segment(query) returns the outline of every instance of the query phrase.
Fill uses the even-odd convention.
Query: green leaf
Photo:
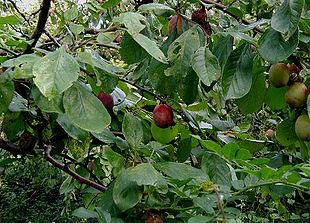
[[[287,105],[285,101],[285,94],[288,88],[289,87],[277,88],[270,86],[267,90],[264,101],[269,106],[271,110],[279,110],[285,108]]]
[[[298,139],[295,132],[295,125],[294,121],[290,120],[284,120],[277,126],[276,131],[276,138],[279,142],[281,144],[284,146],[289,146],[295,143]]]
[[[196,217],[191,217],[188,221],[188,223],[208,223],[213,222],[214,218],[215,217],[205,216],[194,216]]]
[[[144,4],[140,6],[139,6],[138,10],[141,12],[146,12],[150,11],[157,15],[172,14],[174,13],[174,9],[173,9],[167,5],[158,3],[150,3],[148,4]]]
[[[231,173],[229,168],[225,161],[222,158],[215,154],[207,152],[203,157],[201,167],[202,165],[202,170],[210,177],[211,181],[217,184],[224,185],[230,187],[231,185],[232,178],[231,177]]]
[[[237,7],[229,6],[231,7],[227,7],[226,11],[227,9],[227,13],[228,11],[231,15],[232,14],[239,18],[239,19],[243,17],[243,12],[239,9]]]
[[[25,124],[24,117],[19,112],[15,112],[11,113],[12,112],[7,112],[4,117],[3,120],[3,124],[2,122],[1,126],[8,139],[11,140],[15,139],[24,131],[26,127],[26,122]]]
[[[102,132],[111,122],[111,118],[109,114],[103,105],[98,98],[89,91],[86,86],[82,86],[82,85],[76,82],[69,89],[65,91],[63,99],[63,103],[66,114],[71,122],[82,129],[98,133]]]
[[[63,114],[59,114],[57,120],[56,120],[58,124],[62,127],[69,136],[77,140],[81,141],[85,141],[89,136],[88,132],[85,131],[76,126],[68,119],[67,115]]]
[[[198,86],[199,80],[197,75],[192,68],[189,68],[189,69],[185,76],[184,77],[180,79],[178,87],[178,93],[183,101],[188,105],[194,103],[198,93]]]
[[[30,109],[34,109],[30,107],[29,106],[28,100],[24,98],[19,94],[16,92],[14,92],[14,95],[12,100],[9,106],[9,110],[13,112],[30,111]]]
[[[141,144],[143,137],[143,127],[141,121],[141,120],[129,113],[126,113],[123,120],[122,127],[122,131],[124,135],[125,138],[132,147],[136,148]]]
[[[295,172],[297,171],[292,171],[291,174],[288,175],[287,178],[288,181],[295,184],[301,180],[302,178],[299,173]]]
[[[78,35],[84,31],[84,26],[83,26],[79,24],[71,23],[70,22],[69,27],[73,34],[77,36]]]
[[[297,29],[294,34],[286,41],[282,36],[280,32],[275,31],[275,30],[271,28],[264,32],[264,33],[260,39],[259,42],[259,46],[258,51],[261,56],[266,60],[272,63],[277,63],[275,62],[281,61],[289,57],[294,51],[298,45],[299,41],[299,33]]]
[[[80,218],[88,219],[91,218],[98,218],[98,214],[94,211],[88,210],[83,207],[82,207],[75,209],[72,214],[74,216]]]
[[[45,112],[49,112],[54,113],[52,112],[59,113],[64,113],[63,102],[63,95],[59,95],[51,99],[50,100],[43,95],[38,88],[34,85],[32,89],[31,90],[31,94],[35,102],[40,109]]]
[[[105,210],[101,207],[96,207],[95,210],[98,214],[98,215],[97,219],[99,223],[111,223],[112,221],[111,214]]]
[[[104,129],[103,131],[99,133],[91,132],[92,135],[99,140],[103,142],[108,144],[115,143],[116,141],[116,136],[108,129]]]
[[[73,82],[77,80],[80,68],[79,65],[73,57],[65,52],[65,49],[62,47],[57,50],[48,54],[36,62],[33,67],[34,83],[40,90],[44,96],[50,99],[59,95],[69,88]]]
[[[258,111],[261,107],[264,101],[265,95],[267,89],[266,88],[265,76],[258,64],[258,66],[253,66],[253,71],[254,75],[252,85],[250,90],[245,96],[241,98],[236,100],[236,102],[240,110],[243,114],[250,114]]]
[[[105,2],[104,2],[102,6],[104,9],[108,9],[113,7],[117,5],[117,4],[121,2],[121,0],[109,0]]]
[[[119,51],[120,54],[122,59],[123,60],[128,64],[132,64],[140,62],[146,58],[148,57],[148,53],[132,38],[128,32],[125,32],[125,33],[122,39],[120,46],[121,47]],[[159,63],[160,62],[156,61],[157,62]]]
[[[11,25],[15,25],[20,23],[20,21],[17,16],[13,15],[9,16],[0,16],[0,25],[5,24]]]
[[[271,27],[275,30],[284,34],[286,39],[290,38],[295,32],[298,27],[299,20],[300,20],[305,0],[284,0],[284,1],[281,5],[276,11],[273,15],[271,19]]]
[[[113,190],[113,199],[118,208],[122,211],[125,211],[133,207],[138,203],[139,203],[142,197],[143,193],[143,189],[142,187],[137,185],[135,182],[131,181],[128,174],[128,170],[123,170],[120,175],[115,181],[114,187]]]
[[[128,32],[131,36],[139,34],[145,27],[146,22],[147,24],[146,18],[142,15],[138,13],[132,12],[125,12],[127,13],[123,13],[118,16],[113,18],[113,22],[118,23],[124,24],[124,25],[127,29]]]
[[[233,50],[233,37],[229,35],[220,35],[220,37],[216,40],[214,45],[212,48],[212,53],[217,57],[222,69],[223,69],[229,56]]]
[[[9,76],[8,74],[0,74],[0,102],[1,100],[0,107],[0,116],[1,114],[1,113],[5,113],[8,109],[9,106],[13,98],[14,94],[14,84],[12,80]]]
[[[217,59],[208,48],[204,47],[200,47],[194,54],[192,58],[191,63],[193,69],[197,74],[199,78],[205,85],[210,86],[212,82],[218,80],[221,74],[221,68]]]
[[[71,191],[75,188],[74,185],[74,181],[73,181],[71,176],[68,176],[63,182],[60,187],[59,189],[59,193],[61,194],[65,194],[70,192]]]
[[[310,164],[305,164],[301,167],[300,168],[308,177],[310,177]]]
[[[104,210],[108,211],[111,215],[115,216],[116,215],[120,212],[115,203],[113,199],[113,191],[115,183],[113,181],[109,186],[106,192],[98,194],[98,200],[96,201],[96,205],[100,207]]]
[[[201,39],[200,34],[201,31],[196,27],[193,27],[180,35],[176,40],[172,42],[168,49],[168,58],[172,65],[170,68],[166,69],[165,74],[168,76],[174,76],[179,80],[183,78],[183,77],[187,75],[187,72],[190,67],[191,59],[195,52],[199,48],[204,45],[204,43]]]
[[[23,64],[29,64],[33,65],[34,63],[40,59],[42,58],[35,54],[25,54],[16,58],[10,59],[1,64],[1,66],[6,67],[18,67],[22,65]]]
[[[151,127],[151,131],[152,135],[156,141],[160,142],[161,143],[166,144],[174,140],[178,133],[178,129],[177,126],[175,126],[167,128],[161,128],[157,127],[155,123],[153,122],[152,121]]]
[[[252,67],[254,54],[251,51],[250,46],[246,44],[243,44],[233,51],[229,57],[224,67],[222,81],[223,93],[227,99],[240,98],[247,94],[251,88],[252,82]]]
[[[153,40],[149,39],[148,37],[144,35],[139,33],[140,34],[136,34],[132,35],[131,33],[132,38],[149,54],[155,59],[162,63],[167,64],[167,59],[163,52],[160,49]]]
[[[199,181],[199,182],[203,182],[209,179],[209,177],[200,169],[195,168],[189,165],[181,163],[168,162],[164,162],[162,163],[157,163],[155,167],[159,170],[163,172],[165,174],[174,179],[180,180],[195,179]]]
[[[250,152],[248,150],[240,148],[238,144],[233,143],[229,143],[225,145],[224,145],[221,151],[221,155],[222,153],[227,159],[233,161],[231,160],[236,160],[238,159],[243,160],[247,160],[251,158],[252,158],[252,156]]]
[[[101,57],[97,52],[93,51],[83,51],[85,52],[80,52],[78,55],[78,59],[79,61],[90,65],[98,68],[109,74],[114,75],[116,74],[125,72],[125,70],[123,68],[115,66],[108,61]]]
[[[149,163],[142,163],[133,168],[128,169],[128,172],[127,172],[129,179],[135,182],[140,186],[145,185],[149,185],[156,186],[157,183],[160,179],[160,177],[164,177],[158,172],[157,172],[155,168]]]
[[[201,141],[202,146],[206,149],[209,150],[213,151],[220,154],[221,152],[221,146],[217,143],[211,140],[204,140],[206,141]]]
[[[203,197],[194,197],[193,199],[194,205],[199,207],[203,209],[205,212],[211,215],[214,215],[215,213],[214,209],[213,208],[215,205],[215,199],[210,198],[212,197],[205,196],[207,197],[201,196]],[[198,220],[198,219],[202,220],[204,219],[199,218],[195,219]],[[208,223],[210,222],[210,218],[208,222],[207,220]],[[198,221],[198,223],[202,222],[200,221]]]
[[[230,35],[236,39],[242,39],[248,42],[254,44],[252,45],[256,45],[257,41],[256,39],[248,35],[243,33],[243,32],[238,31],[234,29],[230,29],[230,30],[225,32],[225,34],[229,34]]]
[[[114,176],[120,175],[119,174],[120,172],[123,167],[124,163],[124,157],[118,153],[114,152],[111,148],[109,148],[105,150],[105,154],[107,159],[113,167],[114,168],[113,171]]]
[[[178,146],[177,151],[177,156],[178,162],[185,162],[188,158],[190,155],[192,148],[191,142],[191,138],[186,138],[182,140],[181,140]]]

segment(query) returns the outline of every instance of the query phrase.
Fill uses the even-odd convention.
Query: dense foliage
[[[3,173],[0,194],[5,212],[0,212],[1,221],[41,221],[39,216],[36,220],[20,215],[11,216],[16,203],[6,185],[13,183],[10,177],[15,169],[21,175],[13,178],[24,186],[18,201],[28,206],[28,191],[42,193],[42,198],[36,200],[37,211],[45,209],[47,219],[63,222],[73,221],[73,216],[88,222],[120,223],[125,222],[187,222],[191,223],[214,222],[308,222],[310,218],[309,190],[310,186],[310,119],[309,79],[310,55],[310,2],[306,0],[240,1],[178,0],[140,1],[118,0],[98,1],[90,0],[82,4],[72,0],[43,0],[29,12],[22,9],[17,0],[0,1],[0,112],[1,116],[0,155],[0,169]],[[42,199],[50,201],[51,195],[57,198],[52,204],[40,203]],[[59,172],[53,172],[51,166],[62,170],[58,180],[53,179]],[[66,207],[57,209],[63,195]],[[35,178],[34,184],[26,185],[23,181]],[[40,181],[45,191],[35,190]],[[60,181],[59,195],[54,194]]]

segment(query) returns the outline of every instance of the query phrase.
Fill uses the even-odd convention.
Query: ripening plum
[[[290,72],[285,63],[278,63],[272,65],[269,70],[269,78],[270,82],[274,87],[278,88],[286,86],[288,83],[290,75]]]

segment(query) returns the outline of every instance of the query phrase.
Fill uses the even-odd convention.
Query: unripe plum
[[[114,104],[112,95],[107,94],[102,91],[100,91],[97,97],[103,104],[108,111],[111,112],[113,108]]]
[[[269,70],[269,78],[270,82],[274,87],[278,88],[286,86],[289,80],[290,74],[290,72],[286,64],[282,63],[278,63],[272,65]]]
[[[288,105],[293,108],[301,107],[304,103],[305,104],[307,97],[307,88],[303,83],[299,82],[295,82],[290,86],[285,94],[285,100]]]
[[[295,123],[295,131],[297,136],[302,140],[306,141],[310,141],[310,120],[308,116],[309,115],[302,115],[298,117]]]
[[[172,108],[165,104],[158,104],[160,105],[156,105],[153,111],[153,119],[156,125],[161,128],[166,128],[171,126],[174,124],[173,119],[173,113]]]

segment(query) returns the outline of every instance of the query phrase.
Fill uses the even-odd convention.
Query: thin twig
[[[65,154],[62,153],[58,155],[72,162],[73,164],[78,165],[84,168],[90,175],[95,181],[101,185],[102,185],[100,180],[86,165],[80,162],[69,156]]]
[[[46,145],[45,148],[45,159],[49,162],[54,166],[62,170],[71,176],[75,179],[79,181],[80,183],[85,184],[98,190],[102,192],[104,192],[108,189],[107,188],[95,182],[83,177],[70,169],[69,167],[55,159],[51,156],[52,145]]]
[[[53,42],[54,42],[57,47],[61,47],[61,44],[59,43],[58,42],[47,30],[45,30],[43,31],[46,36],[48,36],[49,39]]]
[[[26,18],[25,14],[20,11],[16,4],[13,0],[8,0],[13,6],[17,12],[28,24],[29,26],[30,24],[30,23],[28,19]]]
[[[232,13],[228,11],[227,12],[227,8],[226,6],[221,4],[214,1],[208,0],[200,0],[204,3],[208,4],[212,4],[218,9],[229,15],[234,18],[241,21],[241,23],[245,24],[246,25],[250,25],[251,23],[247,20],[238,18],[237,16]],[[263,33],[264,31],[258,27],[254,27],[253,30],[259,33]]]
[[[0,46],[0,49],[14,55],[15,57],[19,55],[13,51],[9,50],[11,49],[3,48],[5,47]]]

